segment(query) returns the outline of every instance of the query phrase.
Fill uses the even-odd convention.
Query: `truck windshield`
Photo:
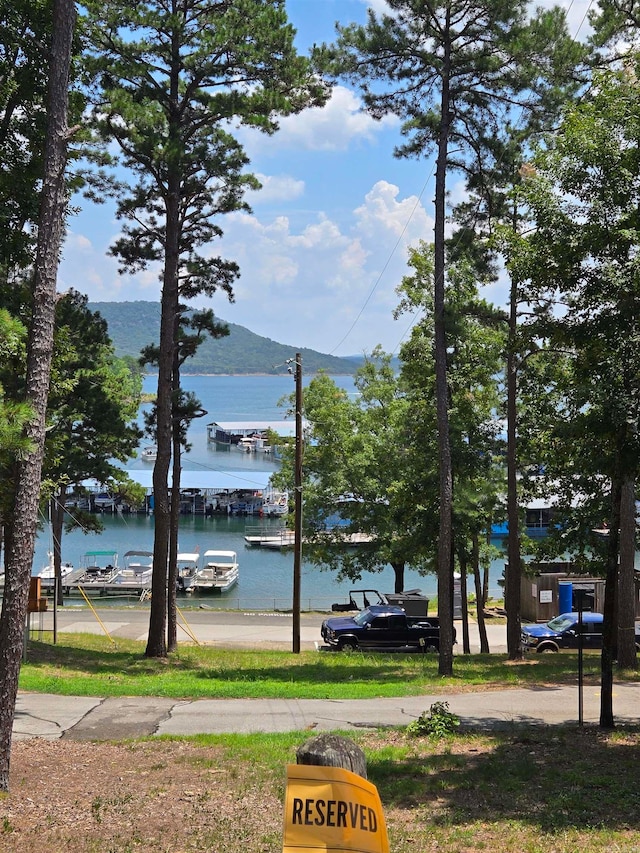
[[[546,624],[551,629],[558,632],[562,632],[574,624],[574,619],[566,616],[561,615],[553,619]]]
[[[363,627],[369,623],[372,620],[373,616],[371,612],[366,610],[360,612],[354,617],[354,621],[361,627]]]

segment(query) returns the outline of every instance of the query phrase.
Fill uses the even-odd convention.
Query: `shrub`
[[[450,711],[448,701],[432,703],[428,712],[424,712],[415,720],[407,726],[407,734],[416,737],[427,736],[437,739],[441,739],[451,735],[460,724],[460,718]]]

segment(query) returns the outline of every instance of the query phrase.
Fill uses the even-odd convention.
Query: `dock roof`
[[[280,436],[285,437],[291,437],[295,436],[295,421],[234,421],[212,422],[206,425],[210,432],[213,428],[232,435],[246,436],[256,432],[263,432],[270,430]]]
[[[200,471],[181,470],[180,485],[181,490],[196,489],[213,491],[234,490],[264,490],[268,488],[270,478],[273,472],[267,471],[240,470],[236,471],[218,471],[214,470]],[[146,489],[151,490],[153,486],[152,479],[153,471],[144,469],[128,469],[127,473],[134,482],[138,483]],[[171,486],[171,476],[169,476],[169,486]]]

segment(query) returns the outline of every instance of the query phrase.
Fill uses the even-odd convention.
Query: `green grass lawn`
[[[209,648],[205,646],[182,646],[165,659],[151,659],[144,656],[145,643],[120,639],[115,646],[98,635],[61,634],[56,645],[40,642],[30,642],[27,660],[21,668],[20,688],[29,691],[88,696],[161,696],[175,698],[369,698],[533,685],[576,683],[577,659],[573,654],[533,656],[520,664],[507,663],[505,655],[455,656],[453,678],[439,677],[437,656],[429,654],[358,653],[350,654],[315,651],[306,651],[296,655],[290,652]],[[585,656],[585,681],[596,681],[599,676],[599,656]]]

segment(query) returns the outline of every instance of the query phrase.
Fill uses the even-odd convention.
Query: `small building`
[[[543,562],[536,564],[528,564],[527,575],[522,578],[520,599],[521,607],[521,618],[526,621],[537,622],[546,622],[563,612],[578,611],[576,592],[582,592],[582,609],[600,613],[604,612],[605,578],[576,574],[571,562]],[[640,573],[636,571],[634,596],[636,617],[640,618]]]

